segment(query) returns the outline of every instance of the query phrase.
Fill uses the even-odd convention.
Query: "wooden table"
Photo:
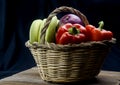
[[[0,85],[64,85],[62,84],[55,84],[47,82],[46,82],[42,80],[41,79],[38,72],[36,67],[34,67],[32,68],[27,70],[13,75],[6,78],[0,80]],[[103,69],[96,78],[92,80],[84,82],[75,83],[63,84],[66,85],[120,85],[120,72],[107,71],[103,71]]]

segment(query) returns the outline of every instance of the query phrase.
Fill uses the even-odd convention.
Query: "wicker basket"
[[[49,43],[45,42],[45,33],[48,26],[53,16],[57,15],[58,13],[65,12],[70,12],[75,14],[81,18],[85,25],[89,24],[88,20],[87,20],[86,16],[79,11],[71,7],[62,6],[58,8],[56,8],[53,12],[52,11],[48,17],[44,27],[43,28],[41,35],[42,42],[40,43],[42,44],[35,43],[31,45],[29,42],[29,39],[26,43],[26,47],[28,47],[33,55],[37,65],[39,73],[42,79],[46,81],[61,83],[72,82],[81,81],[93,78],[99,74],[100,70],[105,58],[107,55],[112,45],[113,44],[115,43],[115,39],[113,38],[112,40],[96,41],[98,42],[93,41],[84,43],[69,45],[60,45],[53,43]]]

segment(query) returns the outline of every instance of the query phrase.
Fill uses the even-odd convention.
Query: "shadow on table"
[[[99,83],[101,81],[97,78],[93,78],[93,79],[86,80],[77,82],[73,82],[65,83],[57,83],[49,82],[45,81],[48,83],[50,84],[48,85],[93,85],[94,84],[95,85]]]

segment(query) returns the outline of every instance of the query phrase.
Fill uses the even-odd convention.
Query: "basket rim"
[[[77,48],[89,48],[93,47],[93,46],[97,48],[98,47],[109,47],[116,43],[116,39],[114,38],[113,38],[110,40],[97,41],[93,41],[83,42],[79,44],[72,44],[62,45],[53,43],[49,43],[41,44],[37,42],[34,42],[32,45],[29,41],[29,40],[25,43],[26,47],[31,48],[38,48],[47,49],[60,50],[67,50]]]

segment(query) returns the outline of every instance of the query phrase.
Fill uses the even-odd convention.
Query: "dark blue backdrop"
[[[114,35],[117,39],[117,44],[114,45],[105,61],[104,65],[103,65],[102,69],[107,70],[109,70],[120,71],[120,38],[119,40],[120,35],[119,31],[120,15],[119,10],[120,12],[120,1],[118,0],[0,0],[0,78],[2,78],[21,71],[25,70],[34,66],[35,66],[35,63],[32,56],[29,51],[28,48],[25,47],[25,43],[29,38],[29,28],[32,21],[39,18],[42,19],[47,17],[49,13],[55,9],[57,7],[65,5],[66,6],[71,6],[79,10],[86,15],[90,23],[96,26],[98,26],[98,22],[102,19],[105,23],[105,28],[109,30],[113,31]]]

